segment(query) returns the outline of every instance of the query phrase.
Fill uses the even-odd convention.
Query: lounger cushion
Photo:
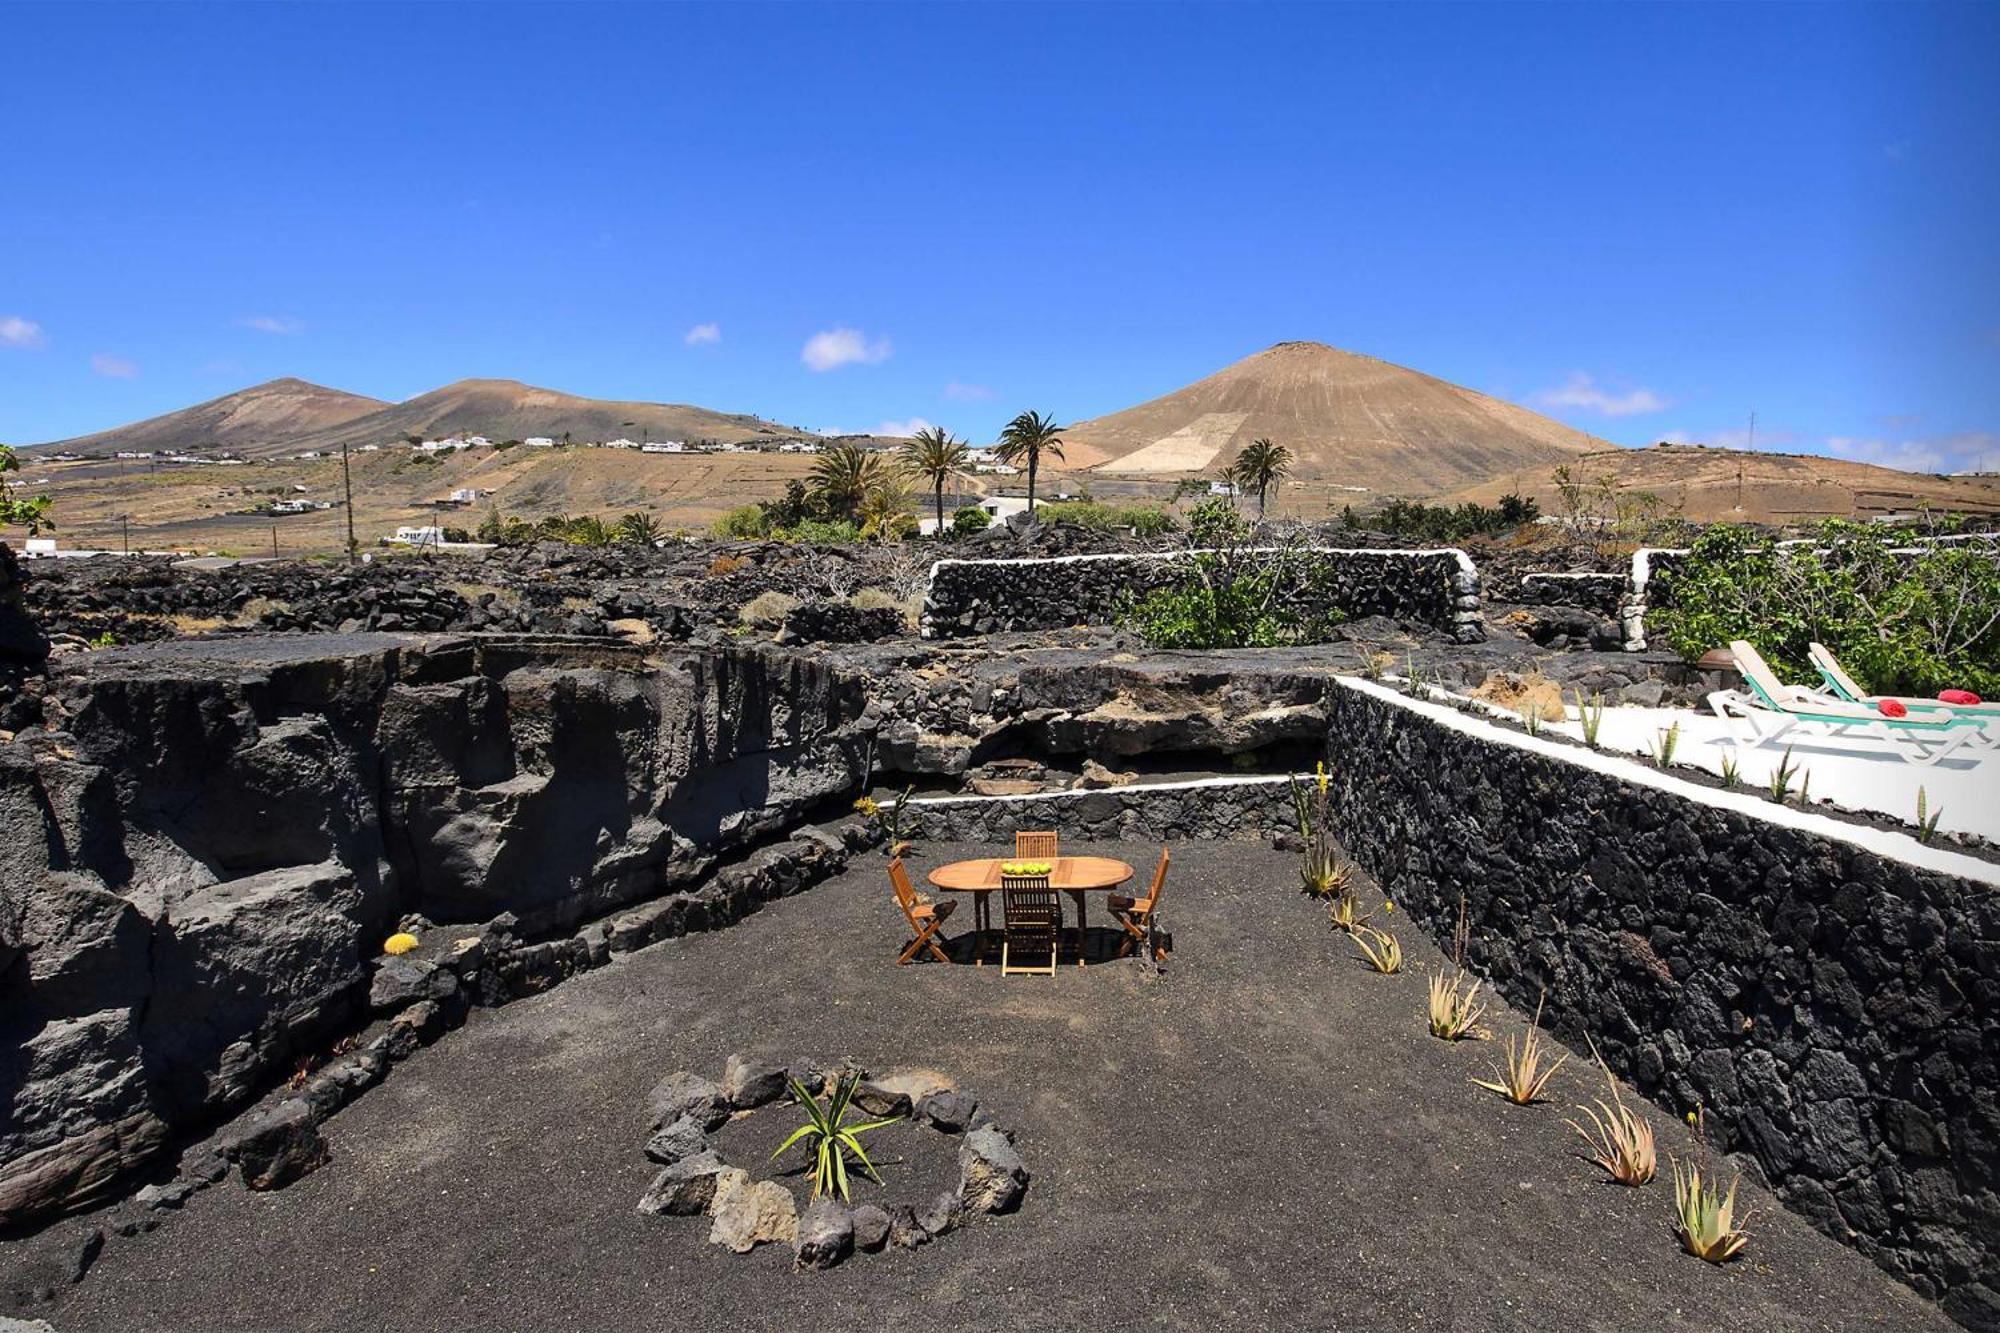
[[[1965,706],[1973,706],[1982,703],[1981,696],[1971,691],[1960,689],[1947,689],[1940,692],[1938,696],[1939,701],[1951,704]]]
[[[1879,712],[1888,718],[1902,718],[1907,716],[1909,710],[1901,701],[1894,698],[1884,698],[1877,701],[1876,706]]]

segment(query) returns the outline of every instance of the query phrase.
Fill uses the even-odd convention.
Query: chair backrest
[[[1746,641],[1737,640],[1730,643],[1730,649],[1740,671],[1756,693],[1771,707],[1785,709],[1789,690],[1782,684],[1758,651]]]
[[[1047,876],[1002,876],[1004,926],[1008,936],[1015,938],[1025,937],[1052,942],[1059,913],[1057,894],[1050,886]]]
[[[918,901],[916,893],[902,859],[896,858],[890,861],[888,868],[889,877],[899,904],[907,916],[913,913]]]
[[[1149,912],[1157,910],[1169,869],[1170,853],[1168,849],[1163,847],[1145,904]]]
[[[1015,835],[1015,856],[1022,859],[1053,860],[1060,856],[1058,832],[1052,831],[1017,831]]]
[[[1854,702],[1865,702],[1870,696],[1848,675],[1832,652],[1818,642],[1811,642],[1808,649],[1809,659],[1825,680],[1834,690],[1848,700]]]

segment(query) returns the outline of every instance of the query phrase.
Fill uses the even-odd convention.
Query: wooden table
[[[1078,966],[1084,966],[1083,943],[1087,922],[1086,893],[1108,892],[1128,882],[1135,873],[1132,866],[1118,859],[1093,856],[1060,856],[1051,861],[1050,888],[1069,894],[1077,907],[1073,939]],[[1037,859],[1009,856],[950,862],[929,871],[928,883],[945,892],[974,894],[976,931],[990,931],[990,895],[1000,889],[1002,863]]]

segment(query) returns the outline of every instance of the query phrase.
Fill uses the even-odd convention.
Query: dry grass
[[[233,623],[243,626],[254,627],[267,615],[281,613],[290,613],[293,609],[290,603],[280,599],[264,597],[251,597],[235,612]]]
[[[745,558],[728,554],[718,555],[710,565],[707,572],[711,576],[725,576],[736,572],[746,567],[749,562]]]
[[[1576,1119],[1565,1121],[1583,1138],[1589,1149],[1587,1158],[1602,1168],[1617,1182],[1635,1188],[1648,1183],[1656,1177],[1657,1163],[1654,1135],[1649,1125],[1623,1103],[1621,1090],[1602,1057],[1593,1047],[1593,1053],[1605,1077],[1612,1101],[1595,1100],[1595,1106],[1578,1106],[1577,1110],[1591,1122],[1588,1130]]]
[[[1567,715],[1561,687],[1536,670],[1523,674],[1507,672],[1490,674],[1480,685],[1469,691],[1470,696],[1515,712],[1525,719],[1533,715],[1545,723],[1563,720]]]
[[[775,628],[783,622],[786,616],[800,604],[798,599],[787,594],[773,590],[762,593],[743,606],[738,613],[739,619],[745,625],[761,628]]]
[[[1470,980],[1462,970],[1456,970],[1448,976],[1442,972],[1434,973],[1429,981],[1427,1008],[1429,1030],[1433,1036],[1450,1042],[1483,1036],[1478,1026],[1485,1007],[1476,1000],[1481,983]]]
[[[508,611],[518,611],[522,604],[521,596],[512,589],[490,584],[469,581],[449,583],[445,585],[448,590],[455,593],[469,603],[477,604],[483,596],[491,594],[493,598],[492,605]]]
[[[173,614],[164,618],[179,634],[190,636],[214,632],[224,627],[228,622],[221,618],[181,614]]]
[[[1492,1080],[1472,1079],[1476,1085],[1497,1092],[1515,1105],[1530,1106],[1540,1099],[1548,1083],[1568,1059],[1566,1052],[1551,1064],[1545,1064],[1549,1050],[1539,1026],[1543,1003],[1539,1000],[1533,1023],[1524,1037],[1517,1043],[1515,1038],[1509,1036],[1505,1063],[1495,1067],[1496,1078]]]

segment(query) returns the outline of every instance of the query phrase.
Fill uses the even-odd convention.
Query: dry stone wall
[[[1150,554],[1103,554],[1031,559],[941,560],[934,566],[921,622],[926,638],[1114,623],[1127,602],[1178,578],[1197,551]],[[1467,555],[1457,550],[1350,550],[1311,548],[1299,553],[1299,578],[1291,596],[1324,599],[1350,617],[1376,615],[1424,623],[1451,634],[1462,643],[1483,640],[1478,573]]]
[[[1713,1138],[1752,1157],[1786,1203],[1978,1329],[2000,1328],[2000,894],[1988,866],[1869,829],[1851,834],[1815,816],[1750,809],[1750,798],[1713,793],[1612,760],[1566,758],[1549,742],[1513,737],[1439,709],[1420,709],[1377,687],[1345,681],[1328,696],[1328,763],[1335,775],[1335,821],[1342,842],[1402,908],[1444,942],[1464,901],[1471,928],[1467,964],[1523,1009],[1547,992],[1546,1021],[1577,1050],[1591,1037],[1617,1071],[1673,1110],[1705,1106]],[[1870,848],[1908,845],[1907,858]]]

